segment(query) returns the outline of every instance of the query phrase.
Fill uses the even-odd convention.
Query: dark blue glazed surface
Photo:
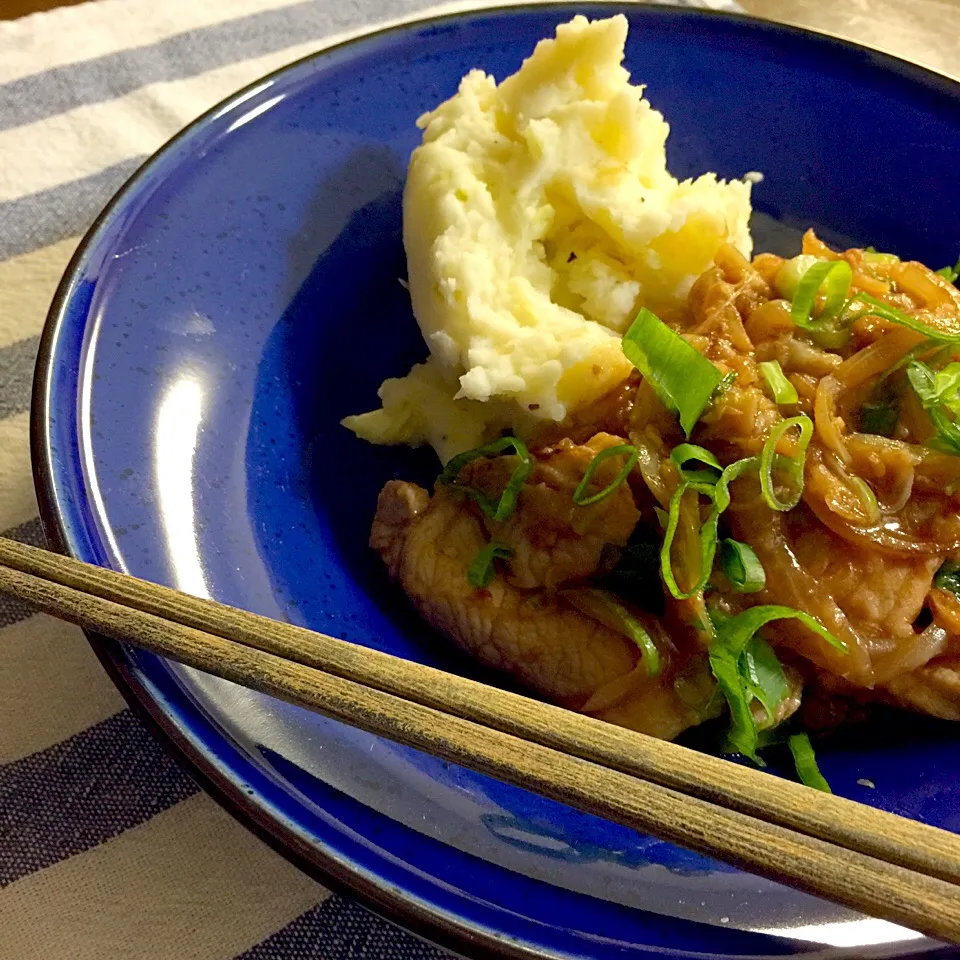
[[[502,78],[573,9],[543,8],[473,14],[390,30],[294,65],[238,96],[192,127],[143,169],[102,218],[68,277],[52,313],[39,373],[38,476],[47,517],[68,549],[78,556],[452,670],[475,672],[412,614],[365,544],[377,490],[391,475],[427,479],[437,466],[426,453],[369,447],[338,426],[341,416],[373,407],[379,381],[404,371],[425,353],[401,285],[400,198],[407,156],[418,140],[415,117],[452,93],[462,73],[477,65]],[[356,884],[367,900],[454,941],[512,952],[598,958],[668,955],[780,956],[808,952],[814,945],[896,941],[899,934],[797,894],[483,777],[134,652],[109,648],[125,683],[178,733],[181,748],[295,857]],[[791,228],[815,225],[826,238],[844,237],[940,266],[960,254],[960,98],[950,81],[838,42],[743,19],[666,9],[583,6],[596,16],[623,9],[632,20],[626,64],[671,123],[670,162],[675,174],[764,172],[755,207]],[[878,744],[840,742],[821,759],[837,792],[953,829],[960,829],[960,734],[940,724],[910,723]],[[890,956],[931,945],[907,939],[876,954]],[[790,940],[769,933],[804,927]],[[822,937],[807,928],[832,922]]]

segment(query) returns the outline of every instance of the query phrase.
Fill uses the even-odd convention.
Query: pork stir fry
[[[808,232],[801,255],[789,261],[764,253],[750,262],[727,246],[691,289],[685,311],[660,317],[642,309],[622,347],[637,371],[606,396],[562,423],[542,424],[524,437],[506,436],[450,460],[431,493],[413,484],[391,480],[380,494],[370,542],[422,615],[467,652],[560,705],[665,739],[728,712],[728,747],[752,758],[783,724],[804,780],[821,786],[803,729],[822,727],[850,713],[838,704],[884,703],[960,720],[960,355],[960,295],[952,274],[867,249],[835,253]]]

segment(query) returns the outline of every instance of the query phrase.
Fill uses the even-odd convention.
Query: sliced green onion
[[[652,677],[659,675],[661,669],[660,652],[653,639],[637,618],[632,615],[629,610],[607,591],[599,590],[590,590],[596,597],[611,613],[621,624],[625,632],[640,650],[648,675]]]
[[[935,372],[925,364],[919,361],[914,361],[908,366],[907,373],[908,379],[924,406],[933,406],[939,402],[935,382]]]
[[[901,326],[914,330],[939,343],[960,343],[960,333],[949,334],[930,326],[902,311],[886,304],[871,295],[861,292],[852,297],[847,306],[856,302],[861,302],[867,305],[868,309],[856,313],[852,319],[869,316],[876,316]]]
[[[730,389],[736,381],[737,375],[735,371],[730,371],[723,375],[713,394],[712,400],[716,400]]]
[[[789,684],[782,666],[772,647],[756,633],[746,644],[741,659],[741,673],[746,693],[762,705],[767,715],[767,722],[763,725],[763,729],[773,728],[777,710],[789,694]]]
[[[747,544],[727,537],[720,545],[720,565],[725,576],[735,590],[742,593],[752,593],[761,590],[765,585],[765,572],[761,563],[754,550]]]
[[[760,629],[772,621],[782,619],[797,619],[834,647],[846,651],[846,646],[818,622],[807,614],[789,607],[774,605],[760,605],[749,609],[717,625],[717,637],[708,650],[711,668],[726,699],[731,713],[730,741],[739,752],[757,761],[757,728],[750,706],[754,694],[743,681],[741,658],[749,642]]]
[[[508,518],[514,511],[521,488],[534,469],[534,462],[524,442],[516,437],[506,436],[484,446],[467,451],[452,458],[446,465],[437,480],[437,484],[450,484],[461,490],[475,501],[487,515],[495,521],[500,522]],[[476,459],[498,455],[512,447],[519,461],[503,491],[496,502],[492,501],[483,491],[457,483],[457,479],[464,466]]]
[[[622,352],[651,385],[661,402],[678,417],[685,434],[689,436],[693,428],[725,379],[716,366],[646,308],[642,308],[622,340]]]
[[[848,488],[853,492],[860,502],[863,515],[867,521],[867,525],[872,526],[878,525],[882,519],[882,515],[878,500],[875,493],[869,483],[859,476],[852,474],[846,477],[845,482]]]
[[[950,560],[945,560],[936,573],[933,582],[935,587],[950,592],[959,597],[960,597],[960,564]]]
[[[846,643],[838,639],[814,618],[805,612],[781,605],[760,605],[750,608],[724,622],[720,628],[728,642],[738,643],[741,650],[744,643],[759,630],[769,623],[776,620],[795,619],[817,634],[831,646],[842,651],[847,652]]]
[[[936,373],[926,363],[914,361],[907,366],[907,378],[928,414],[937,436],[929,442],[930,446],[953,455],[960,455],[960,425],[949,417],[948,413],[960,416],[960,363],[952,363]]]
[[[935,371],[925,363],[915,360],[909,364],[907,373],[909,381],[920,398],[926,409],[941,404],[945,405],[951,413],[960,414],[960,362],[949,363],[941,370]]]
[[[800,501],[804,485],[804,478],[803,474],[806,451],[813,432],[813,423],[808,417],[801,415],[783,421],[772,430],[761,452],[759,465],[761,489],[765,501],[773,509],[783,512],[793,509]],[[773,470],[775,460],[786,461],[788,477],[793,488],[788,500],[779,500],[774,487]],[[799,428],[799,436],[793,457],[778,457],[775,452],[779,441],[787,431],[794,428]]]
[[[673,597],[677,599],[687,599],[694,596],[704,588],[711,574],[717,546],[717,531],[719,515],[714,498],[716,488],[713,484],[684,481],[676,489],[670,500],[667,524],[661,548],[661,572],[666,586]],[[684,591],[679,587],[673,571],[672,554],[672,545],[679,522],[679,512],[683,496],[689,492],[706,496],[715,504],[707,519],[701,526],[699,534],[700,548],[700,569],[698,579],[689,590]]]
[[[784,298],[792,301],[796,293],[797,287],[804,274],[815,264],[824,262],[821,258],[807,254],[800,254],[784,262],[779,269],[775,278],[775,286],[779,294]]]
[[[757,458],[743,458],[724,469],[714,483],[684,479],[671,497],[660,555],[662,578],[672,596],[677,599],[687,599],[704,589],[712,572],[717,546],[717,532],[720,515],[730,506],[729,484],[758,464]],[[673,571],[672,554],[672,545],[679,522],[679,512],[683,496],[689,491],[708,497],[713,506],[699,533],[701,566],[698,579],[691,589],[685,592],[678,585]],[[683,463],[695,458],[688,454]],[[703,451],[710,457],[709,451]]]
[[[960,258],[953,267],[948,266],[941,268],[935,272],[939,275],[945,278],[948,282],[953,283],[960,277]]]
[[[935,365],[946,357],[953,354],[954,349],[950,344],[944,345],[930,339],[926,339],[906,353],[897,361],[878,376],[878,382],[883,383],[923,354],[937,347],[935,352],[928,360],[928,364]]]
[[[760,465],[757,457],[748,457],[735,462],[724,469],[716,484],[715,490],[714,501],[719,513],[724,512],[729,506],[730,502],[729,485],[748,471]]]
[[[928,445],[932,448],[951,455],[960,456],[960,426],[945,415],[941,408],[934,408],[929,411],[931,422],[937,432],[937,436],[928,441]]]
[[[808,331],[817,332],[828,329],[831,322],[840,312],[845,304],[852,280],[852,268],[845,260],[822,261],[813,265],[805,272],[797,285],[791,308],[791,317],[795,326]],[[824,303],[817,320],[812,319],[817,297],[822,289],[824,293]]]
[[[826,349],[835,349],[844,345],[849,338],[849,327],[858,317],[875,316],[919,332],[938,343],[960,343],[960,333],[945,333],[892,306],[862,291],[847,299],[852,280],[852,269],[845,260],[833,261],[818,261],[808,268],[796,285],[796,291],[792,299],[791,316],[795,325],[807,331]],[[825,296],[823,307],[817,319],[812,319],[817,297],[822,289]],[[960,273],[953,276],[954,268],[943,268],[939,273],[953,282]],[[857,303],[863,303],[868,308],[855,313],[848,312],[850,307]],[[894,256],[875,254],[877,258]]]
[[[775,403],[780,404],[792,404],[797,403],[799,399],[797,391],[793,384],[786,377],[778,361],[777,360],[759,362],[759,367],[769,387]]]
[[[939,402],[943,404],[954,414],[960,414],[960,362],[951,362],[937,372],[934,381],[935,388]]]
[[[799,779],[805,785],[828,793],[832,793],[830,786],[821,773],[817,764],[815,753],[808,735],[804,733],[791,735],[788,743],[796,768]]]
[[[723,467],[711,451],[699,445],[688,443],[681,443],[671,451],[670,459],[677,467],[683,479],[695,482],[715,483],[723,471]],[[708,469],[704,470],[690,470],[686,468],[686,464],[692,461],[705,465]]]
[[[491,541],[477,553],[468,570],[467,579],[472,586],[479,588],[487,588],[494,574],[494,561],[498,559],[505,560],[513,556],[514,551],[495,542]]]
[[[572,500],[579,506],[588,506],[601,501],[613,493],[627,478],[639,459],[639,452],[632,444],[625,444],[608,448],[598,453],[591,461],[583,477],[573,493]],[[586,496],[587,491],[594,474],[602,462],[611,457],[623,455],[627,457],[625,464],[615,479],[604,488],[590,496]]]

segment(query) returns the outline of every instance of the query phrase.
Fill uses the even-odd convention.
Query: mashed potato
[[[591,23],[580,15],[557,29],[555,39],[542,40],[518,72],[500,83],[478,70],[463,78],[458,93],[419,120],[424,142],[412,154],[404,196],[404,237],[413,309],[431,355],[426,363],[381,387],[382,410],[343,421],[363,438],[382,443],[432,443],[442,460],[509,427],[519,431],[536,418],[557,420],[608,391],[630,371],[618,341],[641,305],[660,310],[676,306],[725,241],[749,256],[750,183],[719,181],[713,173],[680,183],[666,170],[667,123],[631,83],[622,63],[628,22],[622,15]]]

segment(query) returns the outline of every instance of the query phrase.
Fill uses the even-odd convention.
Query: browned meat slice
[[[486,665],[509,673],[551,701],[662,738],[671,738],[702,719],[694,707],[687,706],[675,690],[669,650],[663,651],[665,668],[657,679],[646,676],[636,645],[621,634],[565,603],[560,595],[521,591],[497,575],[486,589],[473,588],[466,578],[470,563],[487,542],[486,532],[473,507],[459,495],[441,487],[432,499],[422,488],[400,481],[390,481],[381,492],[370,541],[425,619]]]
[[[819,524],[802,505],[785,516],[769,509],[759,497],[745,497],[734,503],[729,516],[734,535],[752,544],[767,573],[767,587],[755,596],[760,602],[787,605],[808,612],[849,645],[847,654],[831,649],[802,626],[791,622],[777,623],[771,632],[814,664],[858,687],[871,688],[927,662],[942,651],[943,632],[919,631],[913,626],[923,607],[939,560],[935,557],[892,557],[856,547]]]
[[[787,525],[794,527],[791,539],[796,558],[806,572],[817,579],[822,590],[830,594],[854,627],[870,643],[870,652],[879,681],[883,674],[879,663],[901,643],[909,644],[917,635],[914,624],[923,606],[940,560],[937,556],[894,557],[863,549],[847,542],[815,522],[807,521],[801,533],[799,522]]]
[[[509,582],[523,589],[550,588],[585,580],[597,574],[605,548],[625,546],[640,517],[629,484],[623,483],[610,495],[595,504],[579,507],[571,497],[595,456],[605,449],[625,444],[621,438],[600,432],[584,445],[575,445],[568,439],[537,453],[534,471],[522,489],[516,510],[507,521],[498,523],[483,517],[490,537],[515,552],[509,563]],[[504,488],[516,464],[514,455],[474,461],[463,469],[460,479],[462,483],[482,490],[494,500]],[[599,490],[614,480],[624,465],[625,456],[607,458],[593,476],[591,491]]]

